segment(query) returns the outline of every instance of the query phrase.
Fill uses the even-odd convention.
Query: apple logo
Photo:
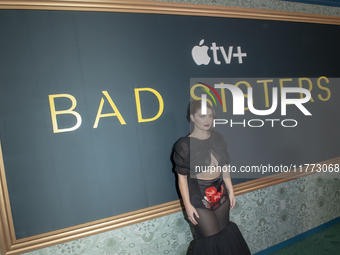
[[[192,48],[192,52],[191,52],[193,60],[194,60],[197,65],[202,65],[200,64],[208,65],[211,59],[208,55],[207,52],[209,48],[208,46],[202,46],[203,42],[204,44],[204,39],[202,39],[199,44],[199,46],[195,46]]]

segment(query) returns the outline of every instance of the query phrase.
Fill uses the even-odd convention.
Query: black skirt
[[[211,180],[202,180],[194,179],[190,180],[191,184],[189,191],[190,199],[197,212],[199,217],[194,216],[198,224],[194,226],[196,234],[196,240],[194,240],[191,251],[191,255],[251,255],[250,250],[239,229],[235,223],[229,221],[230,201],[224,181],[221,177]]]
[[[210,236],[204,237],[194,240],[191,251],[191,255],[250,255],[251,253],[248,246],[235,222],[229,222],[227,227],[221,231],[215,234]]]

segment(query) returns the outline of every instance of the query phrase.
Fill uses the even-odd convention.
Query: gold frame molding
[[[38,0],[34,1],[28,0],[24,0],[20,1],[16,0],[0,0],[0,9],[49,10],[80,11],[92,11],[115,12],[167,14],[180,15],[222,17],[285,21],[340,25],[340,17],[323,15],[257,9],[194,4],[162,2],[156,2],[141,0],[136,0],[132,1],[128,0],[60,0],[48,1]],[[175,213],[183,210],[183,205],[181,200],[177,200],[115,216],[70,227],[16,240],[12,215],[6,180],[2,151],[0,145],[0,237],[0,247],[2,255],[16,255],[85,237],[130,225]],[[305,172],[305,167],[301,173],[283,173],[277,174],[269,178],[264,178],[246,182],[234,186],[235,196],[239,195],[312,174],[310,171]],[[319,163],[321,164],[340,164],[340,157],[336,157]]]
[[[0,0],[0,9],[14,9],[37,10],[61,10],[84,11],[122,12],[137,13],[171,14],[179,15],[202,16],[237,18],[259,19],[266,20],[288,21],[314,23],[340,25],[340,17],[335,16],[314,14],[271,10],[247,8],[243,7],[235,7],[197,4],[183,3],[161,2],[141,0],[48,0],[50,1],[38,0],[33,1],[31,0]]]

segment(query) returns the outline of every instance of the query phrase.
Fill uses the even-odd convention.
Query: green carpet
[[[293,255],[297,254],[302,255],[340,255],[340,222],[336,224],[295,243],[277,251],[270,255]]]

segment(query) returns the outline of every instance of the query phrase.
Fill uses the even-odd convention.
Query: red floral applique
[[[210,200],[212,195],[216,194],[217,193],[217,189],[213,186],[208,188],[205,190],[206,195],[208,199],[209,202]]]
[[[214,187],[213,186],[206,189],[205,191],[206,195],[205,199],[208,201],[213,203],[218,201],[221,197],[223,193],[223,185],[221,185],[221,191],[219,192],[216,191],[218,190]]]

